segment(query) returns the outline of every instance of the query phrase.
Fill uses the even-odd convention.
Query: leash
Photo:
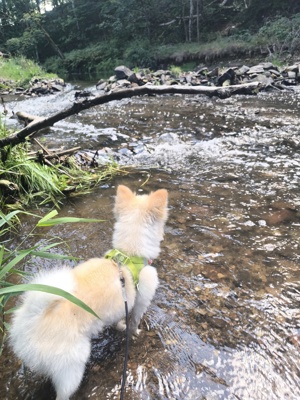
[[[122,288],[122,292],[125,308],[125,321],[126,325],[125,336],[125,355],[123,367],[122,381],[121,388],[120,396],[120,400],[123,400],[124,398],[126,379],[127,367],[128,363],[129,345],[129,318],[128,307],[126,291],[125,286],[125,279],[122,272],[121,267],[121,265],[118,261],[118,265],[120,278]]]
[[[125,279],[121,267],[123,265],[129,269],[132,274],[135,285],[138,291],[138,277],[140,272],[143,267],[152,264],[152,260],[147,260],[146,258],[136,257],[128,257],[119,251],[115,249],[106,254],[105,258],[112,259],[117,263],[119,271],[120,280],[122,288],[122,294],[124,302],[125,308],[125,321],[126,325],[125,336],[125,355],[124,359],[122,379],[120,395],[120,400],[124,400],[125,387],[128,362],[129,350],[129,318],[128,305],[125,284]],[[138,264],[137,268],[134,268],[133,262],[130,260],[134,260],[136,264]]]

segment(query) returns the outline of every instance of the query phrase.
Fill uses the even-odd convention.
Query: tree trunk
[[[188,29],[185,18],[184,19],[185,13],[185,3],[183,0],[182,5],[182,21],[184,28],[185,37],[185,41],[188,42]]]
[[[146,95],[181,94],[190,94],[195,95],[200,94],[210,96],[217,96],[220,98],[225,98],[229,97],[233,94],[255,94],[265,86],[259,82],[252,82],[250,83],[222,87],[204,86],[163,85],[159,86],[153,85],[147,85],[139,87],[120,90],[106,94],[102,94],[92,99],[79,102],[74,102],[71,107],[46,118],[29,116],[24,113],[18,113],[18,115],[31,121],[27,126],[18,132],[1,139],[0,140],[0,149],[9,145],[13,146],[24,141],[30,135],[43,128],[51,126],[55,123],[77,113],[95,106],[107,103],[116,100],[121,100],[124,98],[130,98],[136,96]]]
[[[72,8],[74,16],[76,23],[77,32],[80,33],[80,29],[78,19],[75,5],[74,0],[71,1],[72,7]]]
[[[42,26],[43,25],[39,24],[39,27],[49,41],[52,47],[55,52],[61,59],[65,59],[64,55],[56,44],[48,33]]]
[[[200,13],[199,4],[200,0],[197,0],[196,3],[196,18],[197,34],[197,41],[199,44],[200,40],[200,25],[199,16],[200,18],[199,13]]]
[[[189,22],[189,26],[188,24],[189,28],[189,34],[188,39],[189,37],[189,42],[193,41],[192,40],[192,32],[193,16],[193,0],[190,0],[190,5]]]

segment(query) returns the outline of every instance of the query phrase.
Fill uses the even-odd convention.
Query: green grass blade
[[[78,260],[79,258],[72,256],[65,255],[53,253],[46,252],[40,251],[34,251],[30,254],[37,257],[40,257],[46,259],[66,260]]]
[[[16,306],[9,309],[10,310],[4,311],[4,313],[2,314],[6,315],[14,313],[19,307],[20,306]]]
[[[48,225],[44,225],[42,224],[52,218],[58,214],[57,210],[53,210],[46,215],[38,222],[36,226],[46,226]]]
[[[56,247],[61,246],[59,245],[66,243],[62,241],[60,242],[56,242],[48,245],[41,248],[40,251],[46,251],[54,247]]]
[[[10,222],[11,219],[19,213],[20,213],[20,210],[16,210],[9,213],[10,214],[5,215],[1,213],[0,227],[1,227],[6,224]]]
[[[0,290],[0,295],[8,294],[13,295],[19,294],[20,292],[29,291],[39,291],[48,293],[60,296],[66,299],[88,312],[94,316],[99,319],[98,315],[86,304],[82,301],[71,294],[61,289],[51,286],[40,284],[19,284],[21,285],[16,285],[1,289]]]
[[[29,250],[22,251],[13,258],[5,267],[1,268],[0,273],[0,280],[17,264],[34,250],[32,249],[27,249]]]
[[[4,254],[4,250],[5,248],[3,244],[0,248],[0,266],[1,268]]]
[[[87,223],[98,222],[102,222],[105,220],[91,219],[85,218],[67,217],[63,217],[61,218],[51,219],[43,220],[43,219],[38,222],[37,226],[40,227],[52,226],[60,224],[71,223]]]
[[[0,228],[4,225],[8,223],[12,220],[19,214],[29,215],[32,216],[37,217],[37,215],[32,213],[27,212],[20,210],[15,210],[5,215],[0,211]],[[20,219],[16,218],[17,221],[20,221],[18,220]]]

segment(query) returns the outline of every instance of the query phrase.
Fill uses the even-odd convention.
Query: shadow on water
[[[110,248],[113,221],[112,208],[115,188],[120,182],[142,192],[164,187],[170,192],[170,214],[161,253],[155,263],[161,280],[157,295],[142,323],[143,332],[139,338],[131,342],[126,393],[126,399],[227,400],[235,399],[275,400],[300,398],[300,372],[299,359],[300,337],[299,312],[300,291],[299,284],[299,235],[300,231],[299,196],[300,165],[299,154],[299,93],[261,96],[256,97],[236,97],[224,101],[199,97],[170,96],[161,98],[145,98],[107,105],[91,110],[50,130],[46,140],[85,141],[86,147],[93,148],[105,129],[110,128],[118,138],[116,148],[127,134],[138,141],[150,136],[143,152],[119,159],[125,164],[135,163],[137,170],[87,195],[72,200],[61,209],[60,214],[105,219],[103,223],[50,229],[49,233],[58,235],[69,242],[71,252],[84,259],[100,255]],[[118,399],[124,354],[124,336],[108,328],[93,343],[93,352],[81,386],[73,399]],[[50,384],[28,373],[26,380],[18,362],[7,348],[2,358],[0,396],[4,399],[55,399]],[[30,271],[52,267],[51,261],[41,265],[37,259],[26,265]],[[24,221],[24,231],[29,230],[31,221]],[[160,169],[151,169],[148,165],[159,165]]]

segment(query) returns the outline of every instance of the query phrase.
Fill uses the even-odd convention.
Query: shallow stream
[[[160,279],[160,288],[142,324],[143,331],[137,341],[131,341],[126,394],[126,399],[139,400],[232,400],[295,400],[300,398],[300,310],[299,259],[300,209],[300,135],[300,90],[262,94],[256,96],[237,96],[224,100],[199,96],[165,96],[134,98],[93,108],[59,123],[44,132],[40,139],[50,147],[81,145],[85,150],[96,150],[107,146],[107,153],[124,165],[136,165],[126,176],[119,177],[86,195],[74,199],[63,206],[58,214],[105,219],[103,223],[52,228],[48,234],[58,235],[69,243],[71,252],[82,259],[101,255],[110,248],[113,225],[112,209],[116,185],[123,183],[140,192],[164,188],[169,190],[170,215],[160,257],[155,261]],[[108,329],[93,342],[93,352],[82,384],[74,399],[118,399],[124,355],[124,335]],[[27,372],[26,376],[11,352],[6,348],[0,372],[0,398],[10,400],[24,399],[51,400],[55,398],[51,385]],[[11,102],[10,107],[33,114],[46,115],[71,105],[75,88],[69,85],[65,93],[54,96]],[[26,266],[29,271],[52,267],[54,263],[35,260]],[[25,220],[22,235],[31,229],[32,221]]]

